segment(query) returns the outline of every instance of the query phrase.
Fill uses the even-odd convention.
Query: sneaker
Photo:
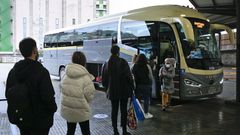
[[[162,111],[166,111],[166,108],[164,107],[163,106]]]
[[[153,115],[149,113],[145,113],[145,118],[148,119],[153,117]]]

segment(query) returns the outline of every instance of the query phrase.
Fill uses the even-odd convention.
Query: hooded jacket
[[[174,84],[173,79],[175,76],[175,70],[174,66],[175,60],[174,58],[167,58],[166,57],[165,62],[168,61],[166,62],[170,63],[170,67],[168,68],[167,69],[166,64],[161,68],[159,72],[159,76],[161,77],[163,82],[162,85],[162,90],[163,92],[167,92],[171,94],[172,93],[174,92]]]
[[[111,72],[109,69],[109,64],[108,62],[103,65],[102,74],[102,82],[103,86],[107,89],[108,99],[112,100],[127,99],[132,96],[132,92],[134,87],[133,80],[130,70],[130,68],[126,60],[123,59],[117,56],[114,56],[113,59],[114,63],[111,68],[115,69],[114,70],[111,74]]]
[[[35,129],[41,129],[50,128],[53,124],[53,120],[54,112],[56,112],[57,108],[54,95],[55,94],[50,77],[49,73],[42,65],[42,64],[37,61],[25,58],[27,59],[23,60],[22,60],[16,63],[12,69],[10,71],[8,75],[5,95],[7,99],[7,92],[13,85],[14,87],[15,81],[13,80],[17,79],[20,82],[25,82],[28,87],[31,93],[29,99],[30,97],[33,106],[32,107],[32,111],[34,116],[33,118],[34,123],[28,128]]]
[[[68,122],[81,122],[89,120],[91,115],[90,102],[93,100],[95,88],[92,81],[94,78],[86,69],[86,68],[78,64],[68,64],[66,68],[66,73],[63,77],[63,79],[61,83],[62,94],[61,95],[61,116]]]
[[[134,64],[134,65],[132,69],[132,73],[133,73],[136,84],[136,86],[143,85],[151,85],[152,83],[151,77],[148,65],[146,63],[146,65],[141,63],[138,63]]]

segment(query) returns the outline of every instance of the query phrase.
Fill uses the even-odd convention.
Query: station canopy
[[[189,0],[197,10],[205,15],[205,17],[209,19],[211,23],[215,23],[222,24],[226,25],[232,28],[236,28],[237,26],[237,22],[236,9],[235,0]]]

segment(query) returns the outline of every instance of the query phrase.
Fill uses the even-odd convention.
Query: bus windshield
[[[220,68],[221,66],[220,56],[220,52],[214,35],[210,28],[210,23],[204,20],[193,18],[187,18],[191,23],[192,25],[194,37],[194,41],[191,41],[185,37],[184,32],[180,24],[178,22],[176,25],[179,32],[180,37],[182,44],[183,51],[187,65],[192,68],[201,69],[211,70]]]

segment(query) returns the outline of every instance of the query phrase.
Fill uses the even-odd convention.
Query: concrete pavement
[[[138,127],[137,130],[128,130],[134,135],[239,135],[240,131],[239,124],[240,126],[240,107],[236,107],[226,105],[223,101],[233,99],[235,98],[235,89],[236,85],[235,81],[230,79],[224,81],[224,89],[222,94],[213,99],[209,99],[179,102],[180,101],[175,101],[175,106],[171,107],[165,112],[161,111],[159,104],[151,105],[150,112],[155,116],[151,119],[147,119],[143,121],[138,123]],[[105,93],[96,90],[94,100],[92,104],[92,117],[90,121],[91,131],[91,135],[113,135],[111,124],[110,112],[111,112],[110,106],[110,102],[106,98]],[[6,113],[6,102],[0,102],[0,135],[11,135],[11,127],[8,121]],[[54,118],[54,125],[50,131],[50,135],[62,135],[66,134],[66,124],[65,120],[61,117],[58,110]],[[56,94],[56,101],[59,107],[60,99],[60,95],[59,82],[54,77],[52,80]],[[1,63],[0,66],[0,75],[2,78],[6,77],[7,72],[12,66],[10,65],[4,66],[4,72]],[[97,114],[105,114],[109,117],[103,118],[96,118],[93,116]],[[2,94],[4,90],[3,78],[0,82],[1,87],[0,88]],[[79,126],[77,128],[76,134],[81,134]],[[159,101],[155,101],[156,103],[161,102]],[[120,127],[119,129],[120,133],[121,131]]]

